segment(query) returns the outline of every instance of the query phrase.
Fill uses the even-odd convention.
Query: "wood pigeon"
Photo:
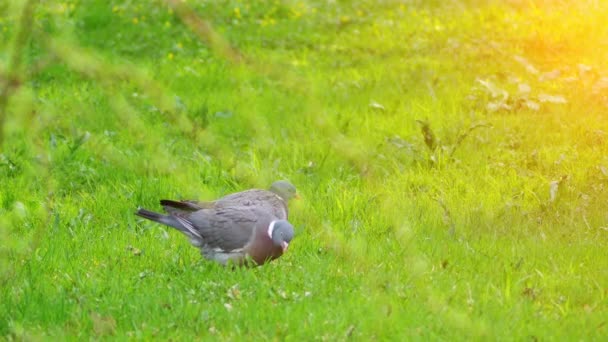
[[[236,265],[251,265],[246,261],[251,260],[256,265],[260,265],[279,257],[286,251],[294,235],[294,228],[288,221],[278,218],[264,209],[251,205],[247,206],[232,206],[209,208],[195,210],[171,210],[168,216],[139,208],[136,215],[177,229],[189,237],[191,243],[200,249],[203,256],[208,259],[224,264],[232,263]]]
[[[233,207],[235,206],[254,207],[267,212],[279,219],[284,220],[288,220],[288,201],[294,198],[299,198],[295,187],[289,181],[281,180],[273,183],[268,190],[254,189],[244,191],[230,194],[215,201],[210,202],[206,202],[191,200],[176,201],[170,200],[161,200],[160,203],[168,214],[185,214],[204,209]]]

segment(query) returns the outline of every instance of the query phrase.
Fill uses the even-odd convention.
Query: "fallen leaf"
[[[608,177],[608,170],[605,166],[601,165],[599,167],[600,172],[606,177]]]
[[[116,323],[115,319],[111,316],[102,316],[95,312],[94,312],[89,315],[93,324],[93,329],[96,335],[100,336],[111,335],[115,334],[116,327]]]
[[[507,78],[508,83],[511,84],[517,84],[522,83],[521,78],[517,76],[513,75],[509,75]]]
[[[521,94],[527,94],[531,92],[531,88],[528,84],[524,83],[520,83],[518,86],[518,92]]]
[[[385,111],[386,109],[383,105],[377,102],[373,101],[371,101],[369,105],[370,108],[381,111]]]
[[[540,109],[540,105],[536,102],[531,100],[526,100],[524,103],[527,108],[531,110],[537,111]]]
[[[14,211],[19,217],[19,218],[23,219],[27,217],[27,208],[22,202],[18,201],[14,203]]]
[[[550,202],[554,202],[557,196],[558,191],[559,187],[560,181],[551,181],[550,184]]]
[[[541,102],[546,103],[544,102],[559,104],[563,104],[567,103],[567,101],[563,96],[559,95],[539,94],[537,99]]]
[[[531,299],[536,299],[538,292],[535,288],[530,287],[526,287],[522,292],[522,295]]]
[[[215,113],[214,116],[218,118],[222,118],[224,119],[231,118],[233,115],[234,114],[230,111],[219,111]]]
[[[486,106],[487,110],[491,112],[495,112],[501,110],[506,110],[508,111],[512,109],[512,107],[504,102],[502,101],[498,101],[496,102],[489,102]]]
[[[546,72],[540,75],[538,80],[542,82],[554,80],[561,76],[561,71],[558,69],[556,69],[549,72]]]
[[[608,88],[608,77],[601,77],[592,87],[592,92],[595,96],[596,95]]]
[[[230,288],[227,292],[227,296],[232,299],[236,299],[237,300],[241,298],[241,294],[237,284],[236,284]]]
[[[348,339],[349,336],[350,338],[353,333],[355,329],[355,325],[350,325],[347,329],[346,333],[345,334]]]
[[[396,135],[394,137],[388,138],[387,137],[387,141],[393,145],[398,148],[411,147],[413,146],[408,142],[402,139],[400,136]]]
[[[535,75],[539,74],[539,71],[525,58],[521,56],[517,55],[513,57],[515,58],[514,59],[522,65],[526,70],[528,72]]]
[[[583,77],[586,74],[592,70],[592,67],[588,66],[584,64],[578,64],[578,66],[579,76]]]
[[[484,86],[487,91],[488,91],[492,98],[502,98],[504,102],[505,101],[509,98],[509,95],[507,91],[496,86],[490,81],[488,80],[478,79],[477,82]]]
[[[135,256],[140,256],[141,254],[141,250],[130,245],[125,249],[132,252],[131,253]]]
[[[179,96],[175,96],[175,108],[179,111],[181,112],[187,110],[187,106],[186,105]]]

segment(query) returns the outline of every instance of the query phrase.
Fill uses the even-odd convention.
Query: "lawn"
[[[141,1],[21,1],[0,2],[0,339],[15,340],[168,340],[601,340],[608,331],[608,3],[590,0],[302,1],[295,0]],[[181,233],[134,216],[138,206],[160,211],[158,200],[188,198],[209,200],[249,188],[266,188],[277,179],[289,179],[303,198],[290,202],[290,219],[297,233],[286,255],[256,269],[229,269],[205,260]]]

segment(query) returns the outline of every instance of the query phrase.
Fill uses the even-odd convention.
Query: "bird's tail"
[[[168,214],[188,214],[205,208],[206,202],[199,203],[194,201],[181,201],[165,200],[161,200],[160,203]],[[202,204],[203,206],[199,205]]]
[[[166,225],[176,229],[183,233],[190,238],[190,241],[194,246],[199,247],[203,245],[203,240],[201,236],[192,226],[187,220],[171,215],[165,215],[150,211],[145,209],[140,208],[134,213],[137,215],[146,219]]]
[[[139,208],[135,214],[143,218],[163,224],[172,227],[186,233],[187,230],[176,218],[170,215],[165,215],[154,212],[141,208]]]

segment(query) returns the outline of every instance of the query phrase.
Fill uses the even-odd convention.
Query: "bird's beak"
[[[287,242],[283,241],[282,244],[282,249],[284,253],[288,248],[289,244]]]
[[[294,196],[294,199],[298,199],[297,200],[301,199],[301,197],[297,192]]]

